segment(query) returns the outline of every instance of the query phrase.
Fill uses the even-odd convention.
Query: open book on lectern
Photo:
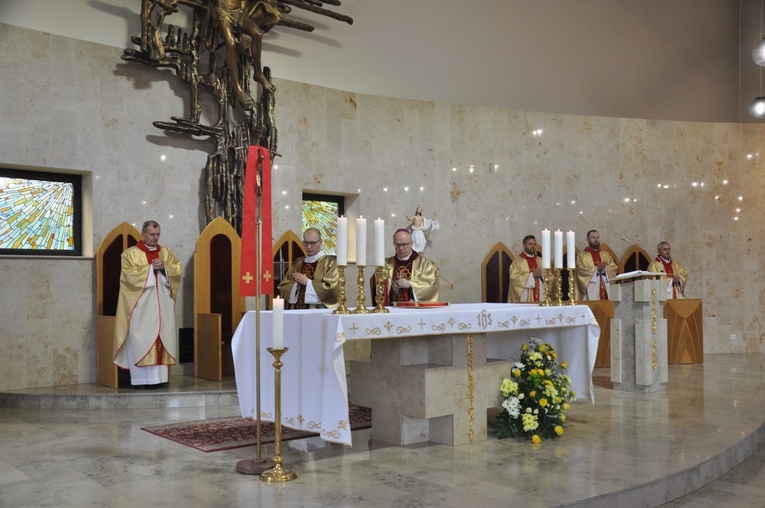
[[[626,280],[649,278],[660,278],[663,274],[656,272],[652,272],[640,270],[635,271],[627,272],[617,275],[613,280],[615,282],[628,281]]]

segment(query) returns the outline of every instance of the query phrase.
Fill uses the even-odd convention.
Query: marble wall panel
[[[442,298],[455,302],[477,301],[481,295],[479,263],[492,245],[500,240],[518,253],[522,236],[549,228],[577,231],[577,247],[584,248],[584,232],[593,227],[619,255],[636,241],[652,254],[659,239],[671,241],[674,255],[690,270],[689,296],[703,298],[706,352],[760,352],[764,321],[760,309],[765,283],[759,269],[762,264],[765,185],[761,152],[765,146],[765,128],[755,124],[715,124],[550,114],[363,95],[277,79],[278,156],[273,173],[274,237],[289,229],[300,232],[300,201],[303,190],[347,194],[350,214],[385,218],[387,238],[420,206],[440,223],[424,254],[437,262],[454,290],[444,280]],[[122,220],[139,225],[150,217],[163,224],[162,243],[174,250],[186,269],[176,311],[179,326],[192,326],[192,259],[195,242],[204,226],[202,172],[211,142],[166,134],[151,123],[188,112],[187,93],[172,73],[122,61],[118,49],[3,25],[4,52],[0,55],[0,163],[91,171],[93,175],[93,242],[95,246]],[[0,353],[7,368],[0,369],[0,390],[95,380],[95,261],[89,258],[76,260],[0,258],[3,281],[0,291]],[[356,301],[355,288],[348,288],[349,301]]]

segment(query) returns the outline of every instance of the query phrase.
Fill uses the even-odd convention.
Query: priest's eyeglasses
[[[319,241],[303,241],[302,244],[307,247],[311,247],[321,242],[321,240],[317,240]]]
[[[410,242],[406,243],[394,243],[394,247],[397,249],[402,248],[404,248],[410,245],[412,243]]]

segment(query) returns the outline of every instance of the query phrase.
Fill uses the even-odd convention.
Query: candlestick
[[[373,313],[389,313],[389,311],[384,305],[384,300],[385,298],[384,291],[385,284],[383,279],[387,279],[386,273],[388,268],[384,266],[377,266],[376,269],[376,306],[373,311]]]
[[[337,219],[337,229],[338,233],[337,238],[337,262],[338,266],[347,266],[348,243],[347,218],[342,216]]]
[[[540,302],[540,306],[552,306],[551,300],[550,275],[550,269],[543,269],[543,276],[542,280],[544,287],[544,299]]]
[[[563,235],[561,230],[556,230],[554,234],[555,249],[554,262],[554,267],[558,269],[563,267]]]
[[[566,271],[568,271],[568,281],[569,285],[568,290],[568,298],[567,305],[576,305],[575,296],[574,298],[575,292],[575,276],[574,278],[575,268],[570,268]]]
[[[287,352],[289,348],[266,348],[274,356],[275,360],[273,364],[274,370],[275,403],[274,420],[274,435],[275,455],[273,460],[276,465],[271,469],[263,472],[260,476],[261,480],[269,483],[284,482],[290,481],[296,479],[297,475],[292,470],[282,468],[281,445],[281,368],[283,364],[280,357]]]
[[[346,306],[346,283],[345,270],[346,266],[340,265],[338,267],[338,287],[339,291],[338,300],[338,306],[333,312],[333,314],[347,314],[350,312]]]
[[[284,299],[278,297],[273,300],[272,332],[272,347],[275,349],[283,349],[283,325]]]
[[[358,287],[357,308],[350,313],[355,314],[365,314],[370,312],[365,306],[365,302],[366,298],[364,290],[365,281],[364,272],[364,265],[357,265],[358,270],[357,283]]]
[[[551,258],[550,231],[546,229],[542,231],[542,269],[550,269],[550,264]]]
[[[569,230],[567,233],[567,268],[570,270],[575,268],[576,264],[575,234],[573,231]]]
[[[383,266],[385,263],[385,258],[384,251],[385,247],[384,242],[384,220],[379,218],[374,221],[375,249],[375,266]]]
[[[356,221],[357,230],[356,233],[356,266],[366,266],[366,230],[367,220],[360,216]]]

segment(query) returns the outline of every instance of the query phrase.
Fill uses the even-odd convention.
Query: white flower
[[[502,406],[512,418],[518,418],[521,408],[519,399],[515,397],[511,397],[502,402]]]
[[[518,395],[518,399],[521,400],[525,397],[525,394],[521,393]]]
[[[523,370],[527,366],[521,362],[515,362],[513,365],[513,369]]]

